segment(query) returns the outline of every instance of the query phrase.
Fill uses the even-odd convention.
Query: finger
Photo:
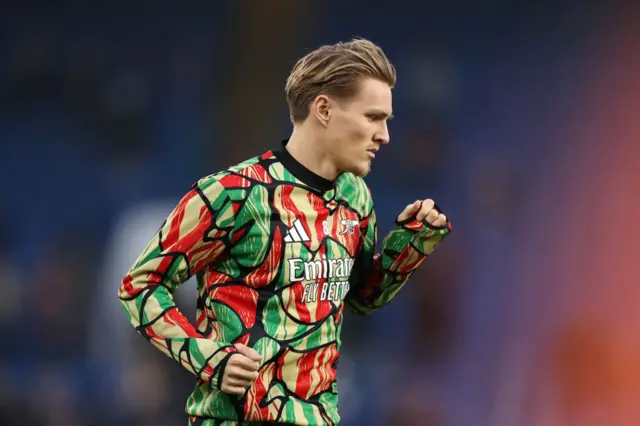
[[[250,380],[229,380],[229,382],[228,386],[235,387],[245,388],[251,387],[251,385],[255,383],[255,379],[253,382]]]
[[[434,209],[427,210],[426,208],[422,208],[418,213],[415,218],[419,221],[428,221],[430,222],[436,219],[438,215],[438,212]]]
[[[250,371],[240,368],[235,367],[225,371],[225,375],[229,377],[230,379],[239,380],[255,381],[258,377],[259,373],[255,371]]]
[[[245,370],[252,371],[257,371],[259,368],[259,363],[248,358],[241,354],[238,353],[231,356],[228,363],[228,367],[239,367]]]
[[[246,388],[251,386],[255,381],[256,380],[236,379],[229,378],[227,385],[233,387],[241,387]]]
[[[246,388],[239,386],[222,386],[221,389],[224,392],[228,394],[237,395],[242,395],[246,392]]]
[[[432,209],[426,213],[423,220],[430,224],[433,224],[437,219],[439,215],[439,213],[434,209]]]
[[[258,361],[262,360],[262,356],[254,349],[247,346],[239,343],[234,345],[239,353],[252,360],[253,361]]]
[[[439,214],[437,218],[432,224],[433,226],[437,227],[441,227],[445,225],[447,220],[445,215],[443,214]]]
[[[435,208],[435,201],[432,199],[425,199],[422,203],[422,208],[427,212]]]
[[[419,212],[418,212],[416,216],[416,220],[420,221],[424,221],[429,213],[433,208],[435,204],[433,200],[429,199],[425,199],[421,204],[421,207]]]
[[[416,200],[414,203],[407,205],[403,211],[402,211],[398,217],[398,221],[403,221],[408,219],[418,212],[419,209],[421,204],[420,200]]]

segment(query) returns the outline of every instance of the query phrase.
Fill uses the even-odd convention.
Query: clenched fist
[[[447,224],[447,219],[445,215],[438,211],[433,200],[429,199],[418,200],[406,207],[398,217],[398,222],[402,222],[415,217],[416,221],[425,222],[431,226],[436,227],[441,227]]]
[[[236,351],[238,352],[230,356],[224,371],[220,390],[228,394],[243,395],[248,387],[252,385],[258,377],[259,362],[262,358],[254,349],[242,344],[235,344]]]

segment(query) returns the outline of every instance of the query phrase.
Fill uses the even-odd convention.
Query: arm
[[[396,221],[396,225],[383,241],[382,253],[376,253],[377,233],[377,226],[375,212],[372,208],[368,216],[361,222],[360,233],[360,242],[357,256],[350,280],[351,289],[347,295],[346,302],[348,307],[356,313],[364,315],[370,314],[387,304],[405,284],[413,273],[452,230],[449,221],[442,227],[437,228],[429,225],[424,221],[418,221],[415,215],[405,221]]]
[[[229,356],[236,351],[233,345],[212,340],[200,334],[175,305],[172,294],[183,283],[225,253],[230,244],[230,234],[233,227],[233,207],[221,184],[213,176],[201,180],[185,195],[140,256],[123,281],[118,291],[119,299],[131,323],[139,333],[164,353],[204,381],[218,388],[220,375]]]

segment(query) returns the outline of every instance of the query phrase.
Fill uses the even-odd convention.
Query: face
[[[325,122],[323,123],[326,131],[325,139],[327,148],[339,172],[350,172],[358,176],[365,176],[371,170],[371,164],[382,144],[389,143],[389,134],[387,122],[392,115],[392,98],[391,89],[388,84],[375,79],[367,79],[362,81],[359,91],[352,99],[338,101],[331,99],[326,100]]]

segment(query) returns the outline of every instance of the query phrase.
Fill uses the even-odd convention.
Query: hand
[[[221,390],[228,394],[243,395],[248,387],[249,387],[258,379],[259,361],[263,359],[254,349],[242,344],[234,344],[237,353],[231,355],[224,370],[221,386]]]
[[[416,221],[425,222],[434,227],[443,227],[447,222],[446,216],[438,211],[435,207],[435,202],[429,198],[425,200],[418,200],[406,207],[398,217],[398,221],[401,222],[411,218],[415,216]]]

